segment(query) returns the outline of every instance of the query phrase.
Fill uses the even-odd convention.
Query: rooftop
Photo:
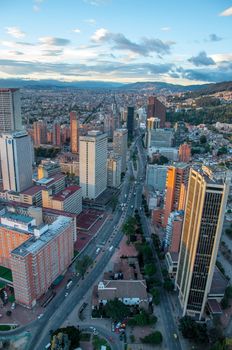
[[[25,190],[21,192],[21,194],[28,195],[33,195],[41,191],[42,190],[40,186],[32,186],[30,187]]]
[[[73,185],[75,186],[70,186],[61,191],[57,194],[53,196],[53,200],[62,201],[63,201],[68,198],[77,191],[78,191],[82,188],[78,186]]]
[[[39,180],[36,181],[36,183],[43,186],[50,185],[61,179],[65,178],[65,175],[63,174],[56,174],[51,178],[43,178]]]
[[[29,223],[34,219],[31,217],[22,215],[8,212],[3,215],[2,214],[2,218],[5,218],[10,220],[19,222],[24,223]]]
[[[43,247],[57,236],[63,231],[63,229],[70,225],[71,219],[67,217],[61,216],[59,216],[52,224],[48,226],[48,230],[41,234],[38,238],[32,237],[12,251],[11,254],[16,255],[18,255],[24,257],[30,254],[36,253],[38,251],[43,248]]]

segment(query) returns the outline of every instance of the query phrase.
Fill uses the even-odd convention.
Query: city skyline
[[[126,1],[104,0],[69,0],[68,5],[64,0],[59,1],[59,6],[52,0],[26,0],[18,2],[12,0],[1,4],[0,25],[0,78],[9,79],[15,78],[24,79],[54,79],[64,81],[98,80],[124,82],[149,81],[162,81],[187,85],[199,83],[225,81],[230,79],[232,71],[231,63],[232,53],[229,48],[232,40],[229,34],[232,13],[232,9],[226,0],[212,2],[208,0],[203,3],[199,1],[192,2],[186,7],[183,0],[179,0],[171,3],[166,0],[162,2],[131,0]]]

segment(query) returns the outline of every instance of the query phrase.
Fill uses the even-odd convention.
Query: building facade
[[[128,107],[127,110],[127,126],[128,134],[128,138],[133,138],[134,132],[134,107]]]
[[[9,133],[5,133],[1,135],[0,140],[1,164],[2,168],[3,184],[3,188],[4,190],[20,192],[32,185],[32,163],[33,159],[32,154],[33,150],[31,139],[27,132],[23,131],[19,131],[17,132]]]
[[[21,108],[21,104],[20,93],[19,89],[11,88],[0,88],[0,132],[5,132],[18,131],[23,129],[22,125]]]
[[[113,147],[114,153],[119,154],[117,155],[121,156],[121,171],[125,173],[126,169],[127,155],[127,149],[128,137],[128,133],[127,129],[118,129],[114,131],[113,138]]]
[[[87,136],[81,136],[80,139],[80,185],[82,189],[82,194],[83,198],[91,199],[95,199],[106,189],[107,185],[107,135],[102,133],[98,131],[89,131]]]
[[[151,186],[152,186],[154,190],[163,191],[165,190],[168,166],[164,165],[151,164],[147,164],[146,175],[146,185]]]
[[[79,151],[79,124],[76,112],[72,111],[71,113],[70,111],[70,149],[72,153],[78,153]]]
[[[215,181],[199,170],[198,171],[191,169],[189,179],[185,213],[182,234],[176,281],[176,285],[179,291],[179,300],[183,310],[183,315],[188,315],[196,318],[200,320],[204,317],[204,312],[208,294],[210,290],[214,271],[222,229],[228,194],[228,183],[221,181]]]
[[[117,155],[113,154],[111,154],[107,159],[107,186],[109,187],[113,187],[117,188],[120,186],[121,182],[121,157]]]
[[[38,147],[42,144],[46,144],[47,142],[47,127],[46,123],[42,120],[41,120],[33,123],[33,135],[34,145]]]
[[[148,99],[148,104],[147,117],[150,118],[156,118],[160,119],[160,127],[163,128],[165,127],[166,115],[166,108],[163,103],[158,100],[155,96],[150,96]]]
[[[188,163],[191,159],[191,147],[186,143],[179,145],[179,160],[180,162],[184,162]]]

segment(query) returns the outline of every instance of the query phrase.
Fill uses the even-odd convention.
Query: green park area
[[[4,279],[12,282],[13,281],[12,274],[11,270],[2,266],[0,266],[0,278],[3,278]]]

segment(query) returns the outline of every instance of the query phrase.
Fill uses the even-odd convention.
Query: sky
[[[77,81],[96,80],[128,83],[140,81],[159,81],[185,85],[232,80],[232,0],[196,0],[192,1],[180,0],[0,0],[0,78],[13,78],[38,80],[51,79],[66,81]]]

